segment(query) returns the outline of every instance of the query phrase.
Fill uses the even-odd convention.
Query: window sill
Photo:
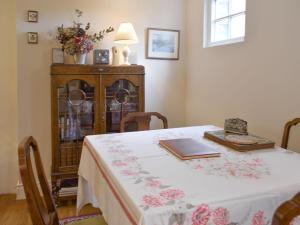
[[[215,42],[205,43],[203,47],[206,48],[219,46],[233,44],[243,42],[245,41],[245,38],[243,37],[239,37],[241,38],[238,38],[222,41]]]

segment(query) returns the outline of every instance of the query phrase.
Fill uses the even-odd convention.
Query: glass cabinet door
[[[120,79],[115,82],[110,86],[105,88],[105,99],[106,133],[120,132],[120,122],[125,115],[130,112],[134,112],[139,111],[139,87],[135,86],[130,80]]]
[[[57,119],[58,135],[58,148],[60,152],[58,156],[60,170],[65,168],[69,168],[73,166],[78,166],[79,163],[84,136],[95,134],[94,108],[95,96],[95,88],[91,86],[83,80],[72,80],[64,85],[57,88],[57,97],[58,115]]]

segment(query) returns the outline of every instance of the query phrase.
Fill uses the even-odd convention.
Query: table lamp
[[[122,51],[124,58],[124,65],[130,65],[129,60],[130,50],[128,46],[129,44],[133,44],[138,43],[138,38],[134,29],[133,25],[130,23],[121,23],[118,30],[114,40],[115,43],[121,44],[125,44],[125,46],[123,49],[123,53]]]

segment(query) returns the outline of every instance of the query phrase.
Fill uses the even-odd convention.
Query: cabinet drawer
[[[144,75],[145,71],[143,66],[136,65],[134,66],[120,66],[98,65],[78,65],[57,64],[53,64],[51,67],[51,75],[77,75],[75,74],[86,75],[107,74],[113,75],[126,74],[131,74]]]

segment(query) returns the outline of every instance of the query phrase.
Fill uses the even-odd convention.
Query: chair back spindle
[[[137,124],[137,131],[141,131],[148,130],[150,129],[151,116],[155,116],[163,122],[163,127],[164,129],[168,128],[168,125],[167,118],[161,114],[157,112],[132,112],[134,113],[129,113],[121,120],[120,129],[121,132],[125,132],[129,130],[126,129],[126,124],[132,122],[138,123]]]
[[[290,121],[285,124],[284,131],[282,139],[281,147],[285,149],[287,149],[289,140],[289,136],[291,128],[291,127],[296,126],[299,122],[300,124],[300,118],[296,118],[291,121]]]

